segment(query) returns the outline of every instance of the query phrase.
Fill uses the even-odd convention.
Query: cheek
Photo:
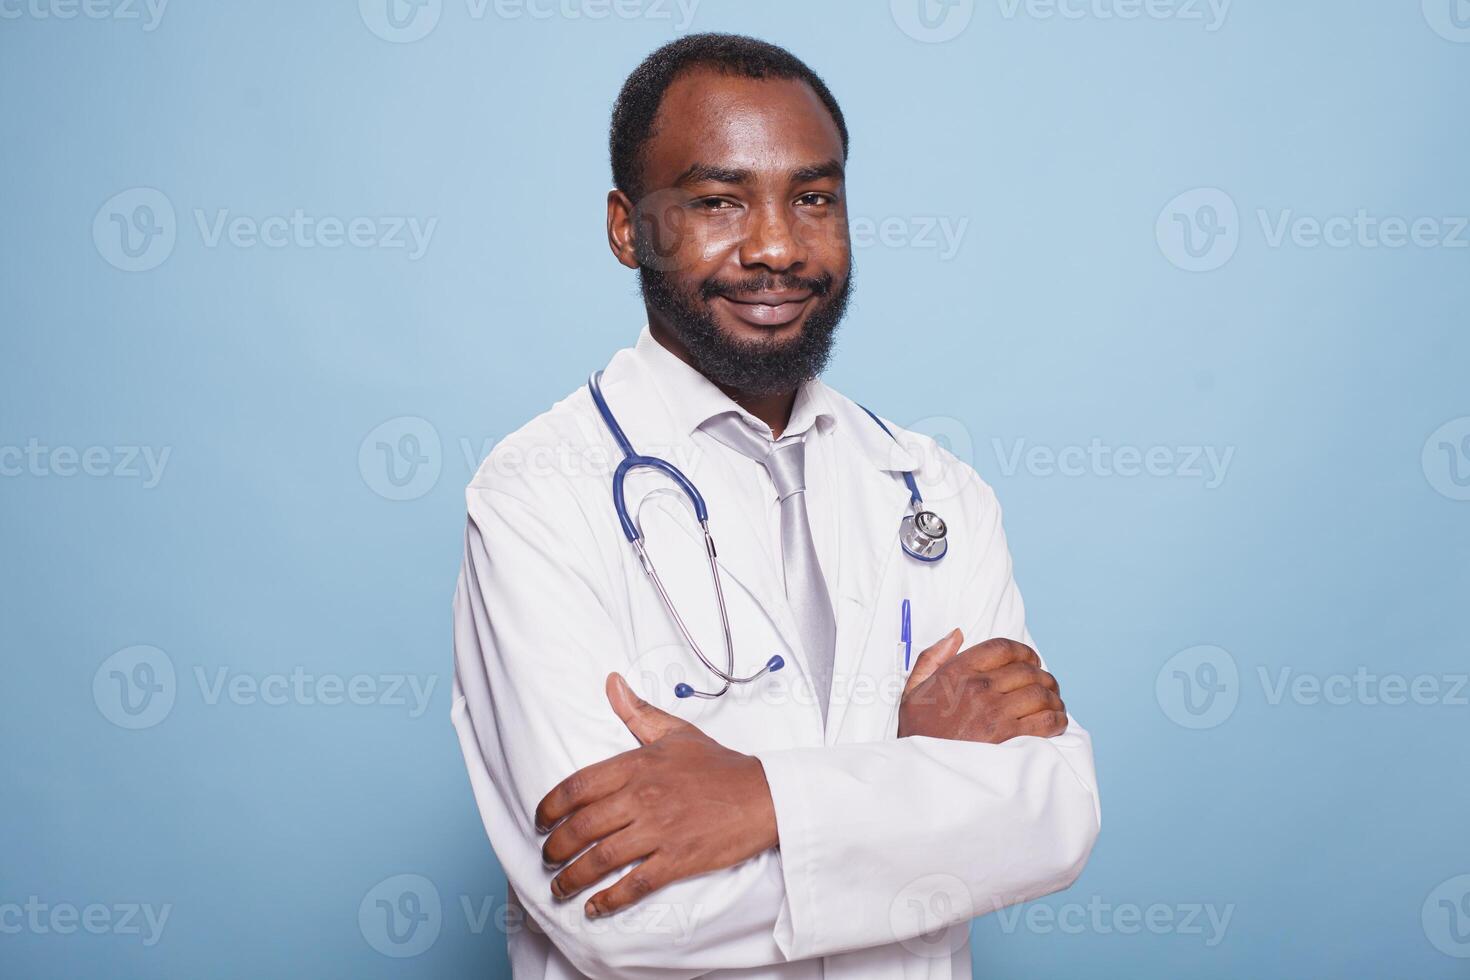
[[[807,251],[836,273],[838,269],[845,269],[850,255],[850,240],[847,222],[843,216],[808,216],[800,218],[793,223],[793,234]]]
[[[639,211],[638,231],[642,261],[666,272],[698,273],[701,269],[713,271],[733,252],[738,251],[745,233],[743,216],[711,216],[692,213],[680,205],[652,206],[645,204]]]

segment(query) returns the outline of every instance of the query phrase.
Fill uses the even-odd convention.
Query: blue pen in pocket
[[[899,648],[903,655],[905,671],[909,670],[912,640],[911,633],[911,605],[910,600],[906,598],[901,602],[901,619]]]

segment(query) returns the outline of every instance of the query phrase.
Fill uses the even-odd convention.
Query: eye
[[[735,204],[727,199],[716,197],[707,197],[697,199],[692,203],[700,209],[707,212],[715,212],[726,211],[736,208]]]
[[[803,206],[814,207],[829,205],[835,203],[835,196],[822,192],[808,192],[796,198],[796,203]]]

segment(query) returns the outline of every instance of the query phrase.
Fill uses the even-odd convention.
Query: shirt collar
[[[690,435],[713,417],[733,412],[765,438],[770,438],[770,427],[742,407],[702,374],[652,337],[649,327],[644,325],[633,351],[663,399],[670,414],[670,421],[681,434]],[[802,433],[815,426],[822,432],[828,431],[837,421],[827,389],[818,381],[813,379],[802,383],[798,389],[788,424],[781,435]]]

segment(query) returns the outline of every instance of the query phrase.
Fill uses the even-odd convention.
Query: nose
[[[793,218],[780,203],[769,202],[751,212],[746,236],[740,251],[741,264],[747,267],[764,267],[777,273],[800,268],[807,260],[807,247]]]

